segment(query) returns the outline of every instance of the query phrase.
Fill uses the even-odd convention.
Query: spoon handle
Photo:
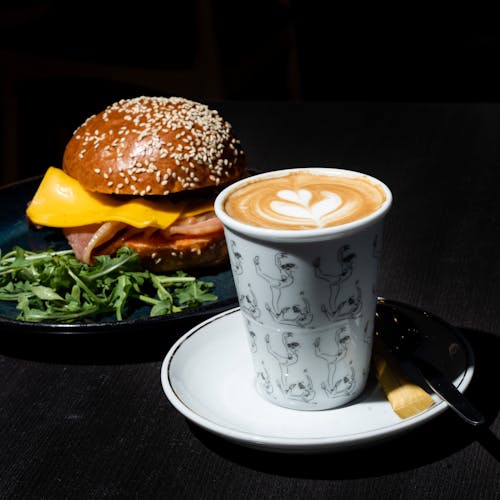
[[[420,372],[431,389],[439,396],[461,417],[468,423],[474,426],[478,426],[484,424],[485,420],[483,416],[467,399],[448,379],[444,377],[442,373],[431,365],[423,361],[419,360],[417,364]]]

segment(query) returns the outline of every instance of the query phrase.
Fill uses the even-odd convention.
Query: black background
[[[119,2],[101,2],[90,0],[82,4],[57,0],[35,0],[3,4],[0,10],[0,80],[2,92],[2,131],[0,184],[43,173],[49,165],[59,166],[65,146],[73,130],[87,118],[118,99],[146,95],[177,95],[214,104],[223,100],[239,100],[423,102],[496,102],[500,96],[500,84],[497,67],[500,51],[500,34],[493,11],[467,6],[447,9],[414,4],[394,7],[313,1],[267,0],[232,2],[228,0],[153,1],[147,0],[127,6]],[[181,71],[187,76],[181,83],[171,73]]]

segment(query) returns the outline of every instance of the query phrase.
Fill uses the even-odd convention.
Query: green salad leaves
[[[0,300],[17,301],[17,308],[20,312],[17,319],[32,322],[75,322],[90,317],[94,319],[113,314],[117,320],[122,320],[139,307],[147,304],[150,316],[175,313],[187,308],[194,307],[216,300],[216,296],[212,293],[213,283],[202,281],[179,271],[172,275],[160,275],[141,269],[137,253],[127,247],[121,248],[115,256],[99,256],[95,258],[95,265],[91,266],[78,261],[72,250],[34,252],[17,247],[3,256],[0,250]]]

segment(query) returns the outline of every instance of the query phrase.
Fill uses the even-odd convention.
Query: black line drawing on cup
[[[313,315],[311,312],[310,304],[304,296],[304,292],[301,290],[300,295],[303,305],[297,303],[292,306],[288,306],[284,307],[276,314],[268,303],[265,304],[266,309],[273,318],[276,321],[282,324],[299,326],[300,327],[304,327],[311,323],[313,319]]]
[[[337,251],[337,260],[340,266],[340,272],[337,274],[331,274],[324,271],[321,266],[321,257],[317,257],[313,262],[314,271],[317,278],[327,282],[330,290],[328,304],[321,304],[321,309],[326,315],[330,321],[335,321],[341,319],[358,317],[361,312],[362,304],[362,295],[358,280],[354,283],[355,290],[345,299],[339,302],[339,297],[341,289],[341,285],[349,280],[353,273],[354,265],[356,254],[350,250],[350,245],[344,245]]]
[[[248,290],[246,293],[242,293],[240,279],[244,272],[243,265],[243,256],[239,251],[236,243],[234,240],[230,240],[230,250],[232,258],[231,258],[236,290],[237,290],[239,304],[241,309],[251,316],[252,318],[257,319],[261,316],[261,311],[258,305],[258,301],[256,295],[252,289],[251,284],[248,282]]]
[[[282,289],[291,286],[294,282],[293,269],[297,266],[291,262],[283,263],[283,259],[288,255],[284,252],[278,252],[275,256],[275,264],[279,272],[279,277],[273,277],[263,272],[260,266],[260,256],[254,256],[254,263],[257,274],[268,282],[271,290],[271,299],[272,303],[271,306],[275,314],[279,314],[280,310],[279,303]]]
[[[257,320],[261,315],[261,311],[258,306],[258,302],[257,297],[252,288],[250,283],[248,283],[248,293],[244,294],[240,294],[238,298],[239,300],[240,308],[252,317],[253,319]]]
[[[230,241],[230,246],[231,252],[233,256],[233,267],[234,273],[238,276],[242,275],[243,273],[243,259],[242,255],[238,250],[236,244],[237,243],[233,240]]]
[[[357,385],[354,367],[352,365],[352,361],[349,364],[349,372],[335,382],[334,387],[332,391],[326,391],[328,396],[334,398],[344,396],[348,396],[354,393]]]
[[[260,386],[268,395],[272,395],[274,389],[271,380],[270,376],[264,364],[264,361],[261,361],[262,369],[257,371],[257,382]]]
[[[275,351],[271,346],[269,333],[265,338],[267,351],[277,360],[280,370],[280,380],[276,380],[276,383],[286,399],[301,401],[307,403],[314,403],[315,392],[312,380],[305,368],[303,372],[305,379],[291,383],[289,377],[289,367],[297,363],[299,358],[298,351],[300,347],[300,342],[292,341],[293,333],[289,332],[282,332],[282,342],[285,348],[284,353]]]
[[[289,332],[282,332],[282,342],[285,348],[284,354],[274,351],[270,343],[270,336],[268,333],[265,337],[266,346],[268,351],[278,362],[280,367],[281,383],[280,387],[285,391],[288,389],[288,367],[298,362],[298,350],[301,345],[297,342],[293,342],[289,340],[293,337],[293,333]]]
[[[313,382],[306,369],[304,369],[304,373],[305,379],[293,384],[290,384],[289,390],[285,397],[290,400],[301,401],[305,403],[309,403],[316,404],[313,400],[316,394],[314,388]]]
[[[250,346],[250,349],[252,353],[256,353],[257,351],[256,333],[251,329],[250,321],[246,320],[247,326],[248,338]]]
[[[321,383],[321,386],[328,396],[333,397],[338,396],[338,388],[342,379],[336,381],[335,379],[338,363],[345,358],[348,352],[348,346],[350,342],[350,337],[346,332],[346,327],[344,326],[337,329],[334,334],[337,351],[332,354],[322,350],[321,345],[321,338],[317,337],[314,342],[315,352],[316,356],[326,361],[328,370],[327,375],[327,379]]]
[[[265,302],[265,307],[274,320],[282,324],[304,327],[310,323],[313,319],[309,302],[304,295],[303,291],[300,293],[302,304],[297,303],[282,305],[281,300],[282,290],[290,286],[294,283],[294,270],[297,266],[292,262],[284,262],[289,255],[284,252],[275,253],[275,264],[279,273],[278,277],[268,275],[261,270],[259,255],[254,257],[254,262],[256,273],[268,283],[271,293],[271,304]]]
[[[236,243],[234,240],[230,240],[229,251],[230,249],[230,256],[235,284],[238,296],[240,293],[240,278],[243,274],[244,271],[243,266],[243,258],[242,254],[238,251]]]
[[[362,303],[362,294],[361,289],[359,286],[359,281],[355,281],[355,288],[352,294],[348,296],[344,301],[338,302],[336,308],[334,312],[334,316],[329,317],[331,320],[335,320],[349,318],[354,318],[358,317],[361,313]],[[322,308],[322,310],[328,316],[328,311]]]

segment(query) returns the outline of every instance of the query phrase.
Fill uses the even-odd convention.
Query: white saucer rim
[[[439,400],[427,410],[412,417],[372,430],[338,436],[312,437],[305,438],[278,436],[266,436],[234,429],[227,427],[199,414],[186,405],[171,385],[169,379],[169,366],[177,351],[188,339],[202,330],[208,325],[218,321],[223,317],[239,313],[241,307],[234,307],[213,316],[196,325],[179,338],[170,349],[165,357],[161,367],[161,381],[164,392],[173,406],[189,420],[207,430],[223,437],[251,447],[290,450],[325,449],[357,447],[365,443],[383,440],[389,435],[393,436],[403,432],[407,429],[416,427],[434,418],[445,411],[449,407],[445,401]],[[474,371],[474,358],[470,346],[460,333],[456,331],[466,351],[468,363],[455,385],[461,392],[465,391],[471,381]],[[284,409],[285,411],[298,412],[306,414],[310,412],[300,410]],[[335,412],[336,408],[331,410],[322,410],[321,412]]]

